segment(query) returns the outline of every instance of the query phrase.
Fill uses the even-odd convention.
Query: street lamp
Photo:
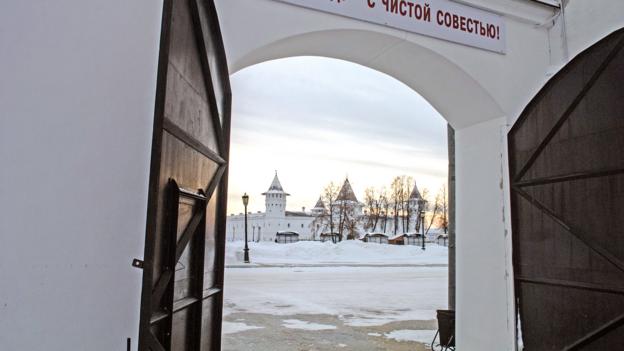
[[[246,263],[250,263],[249,256],[248,240],[247,219],[247,206],[249,202],[249,197],[246,193],[242,196],[242,200],[244,205],[245,213],[244,212],[245,229],[245,237],[244,258],[244,262]]]
[[[420,211],[420,217],[421,221],[420,221],[422,237],[422,250],[425,250],[425,207],[427,203],[427,201],[421,198],[418,202]]]

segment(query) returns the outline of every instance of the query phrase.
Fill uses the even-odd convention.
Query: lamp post
[[[418,202],[420,211],[420,217],[421,221],[420,221],[422,237],[422,250],[425,250],[425,208],[427,201],[421,198]]]
[[[246,263],[250,263],[249,256],[248,240],[247,219],[247,206],[249,201],[249,197],[245,192],[243,196],[242,195],[242,199],[244,206],[245,212],[244,216],[245,226],[245,237],[244,258],[244,262]]]

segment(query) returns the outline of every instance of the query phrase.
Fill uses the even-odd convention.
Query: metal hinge
[[[143,269],[144,267],[144,261],[134,258],[132,262],[132,266],[138,268]]]

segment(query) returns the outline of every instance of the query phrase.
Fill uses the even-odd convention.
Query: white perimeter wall
[[[149,166],[162,1],[154,0],[2,0],[0,4],[0,350],[126,350],[126,337],[131,337],[136,351],[142,271],[131,267],[133,257],[143,258]]]

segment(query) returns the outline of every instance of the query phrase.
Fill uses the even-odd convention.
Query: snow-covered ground
[[[436,310],[445,308],[447,301],[447,267],[300,267],[278,268],[269,268],[231,268],[226,270],[225,313],[244,312],[285,316],[301,314],[323,314],[337,316],[345,325],[358,326],[382,325],[390,322],[410,320],[431,320],[436,318]]]
[[[242,242],[227,243],[224,313],[224,350],[246,350],[247,343],[256,343],[256,350],[307,350],[311,348],[321,350],[345,349],[362,350],[375,345],[374,349],[423,350],[426,344],[430,344],[435,332],[436,309],[446,309],[447,299],[447,248],[430,243],[424,253],[420,247],[362,243],[358,241],[347,241],[340,243],[301,242],[293,244],[250,243],[251,265],[242,264]],[[276,341],[285,347],[276,349]]]
[[[385,334],[385,337],[397,340],[398,341],[413,341],[425,344],[430,345],[435,337],[436,331],[432,330],[396,330]]]
[[[271,242],[249,242],[250,256],[252,264],[261,265],[356,265],[447,265],[448,248],[437,244],[427,243],[425,252],[418,246],[406,246],[370,243],[365,243],[358,240],[346,240],[336,244],[330,242],[306,241],[288,244],[278,244]],[[238,265],[243,263],[243,254],[244,242],[240,241],[226,242],[226,265]]]

